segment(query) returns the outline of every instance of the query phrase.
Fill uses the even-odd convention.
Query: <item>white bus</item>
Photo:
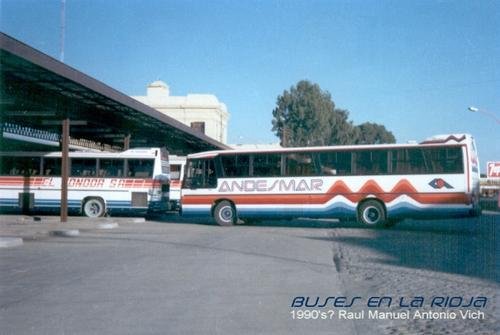
[[[121,153],[98,152],[69,152],[68,211],[81,213],[90,217],[98,217],[106,214],[123,213],[145,214],[149,212],[161,212],[168,209],[169,201],[170,174],[168,160],[168,153],[165,149],[155,148],[129,149]],[[0,152],[0,212],[34,212],[61,209],[61,152]]]
[[[237,150],[205,152],[188,156],[181,200],[182,214],[188,216],[212,216],[219,225],[230,225],[236,223],[238,218],[251,220],[265,218],[326,217],[345,219],[353,219],[370,226],[389,226],[402,219],[409,217],[459,216],[479,214],[479,172],[478,159],[473,138],[469,135],[440,135],[418,144],[365,145],[303,148],[288,148],[268,150]]]
[[[181,156],[171,155],[169,156],[170,170],[171,181],[170,188],[170,199],[171,209],[176,210],[180,209],[181,187],[182,182],[184,175],[186,160],[186,156]]]

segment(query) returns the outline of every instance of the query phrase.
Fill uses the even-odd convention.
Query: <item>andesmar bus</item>
[[[479,215],[479,169],[478,156],[473,137],[467,134],[437,135],[417,144],[397,144],[287,148],[264,150],[233,150],[204,152],[188,156],[181,194],[182,214],[186,216],[212,216],[219,225],[233,225],[240,219],[247,221],[269,218],[295,218],[299,217],[322,218],[357,219],[360,223],[370,226],[390,226],[405,218]]]

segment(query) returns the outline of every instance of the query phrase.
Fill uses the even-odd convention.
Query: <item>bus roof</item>
[[[257,149],[253,148],[237,149],[210,151],[202,152],[188,155],[187,158],[208,158],[226,154],[253,153],[275,153],[300,152],[306,152],[322,150],[349,150],[356,149],[354,150],[372,149],[377,148],[381,149],[385,148],[389,149],[393,148],[426,146],[437,145],[461,145],[466,143],[466,139],[471,138],[470,134],[449,134],[447,135],[438,135],[430,137],[419,143],[401,143],[389,144],[349,145],[327,146],[303,147],[289,147],[266,149]]]
[[[161,148],[134,148],[121,152],[106,152],[84,151],[69,151],[69,157],[94,158],[152,158],[161,153]],[[28,151],[24,152],[0,152],[0,156],[11,156],[20,157],[24,156],[29,157],[61,157],[61,152],[41,152]]]

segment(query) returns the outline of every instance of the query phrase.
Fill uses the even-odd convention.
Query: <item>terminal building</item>
[[[149,106],[166,115],[219,142],[226,144],[229,115],[225,104],[219,101],[215,95],[209,94],[189,94],[186,96],[174,96],[170,95],[170,89],[168,85],[162,81],[155,81],[147,86],[147,96],[134,96],[132,97],[144,104]]]
[[[226,139],[227,109],[214,96],[188,97],[167,105],[187,112],[200,111],[201,115],[210,115],[211,109],[220,110],[215,122],[208,118],[180,118],[181,122],[147,105],[8,35],[0,33],[0,148],[2,152],[0,163],[2,178],[0,185],[0,210],[21,210],[25,213],[42,208],[60,209],[61,222],[66,222],[69,209],[79,210],[89,216],[100,216],[116,205],[125,210],[149,211],[154,194],[164,194],[164,184],[152,183],[139,190],[126,186],[124,192],[104,191],[100,188],[85,189],[86,197],[68,181],[72,178],[83,178],[98,185],[105,180],[130,180],[134,186],[137,181],[147,182],[143,172],[130,167],[137,163],[150,174],[158,173],[150,168],[167,166],[155,163],[164,158],[167,151],[171,155],[183,156],[201,151],[230,149],[227,145],[214,138]],[[120,152],[129,150],[142,147],[136,153],[153,148],[154,157],[117,159]],[[156,98],[166,95],[169,102],[168,86],[157,82],[148,93]],[[108,179],[98,175],[98,171],[107,171],[108,164],[114,176]],[[110,165],[101,160],[103,154],[112,157]],[[70,150],[74,154],[88,155],[81,159],[70,157]],[[56,158],[46,158],[47,152],[55,152]],[[91,168],[79,169],[83,162]],[[126,196],[114,200],[107,196]],[[212,128],[220,132],[212,134]]]
[[[34,150],[53,150],[60,147],[62,140],[62,121],[67,120],[70,125],[69,134],[70,149],[76,150],[81,149],[85,150],[118,151],[136,147],[166,147],[171,154],[184,155],[195,152],[218,149],[228,149],[227,145],[192,128],[191,123],[187,125],[122,93],[115,89],[5,34],[0,33],[0,147],[3,151]],[[154,85],[148,93],[156,97],[169,91],[167,86]],[[212,96],[214,100],[226,114],[225,106]]]

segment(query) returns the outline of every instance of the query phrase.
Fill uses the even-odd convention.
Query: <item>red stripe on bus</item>
[[[40,186],[47,185],[45,184],[53,179],[50,177],[3,177],[1,178],[0,179],[0,184],[3,185],[18,185],[22,186],[26,185],[33,186]]]
[[[267,204],[272,205],[298,205],[302,204],[307,205],[323,205],[336,196],[339,195],[343,196],[355,204],[366,198],[369,194],[373,194],[377,198],[387,203],[392,201],[403,194],[396,194],[386,193],[382,194],[364,193],[341,194],[314,195],[307,195],[303,194],[297,195],[234,195],[229,196],[225,195],[218,195],[202,196],[188,195],[182,197],[182,204],[191,205],[213,204],[217,200],[222,198],[229,199],[238,205],[245,205],[254,204],[263,205]],[[464,193],[452,193],[424,194],[421,193],[417,194],[405,194],[421,204],[468,204],[470,201],[470,197]]]
[[[0,177],[0,186],[34,187],[45,186],[53,186],[53,179],[58,177]],[[155,182],[151,179],[130,179],[110,178],[108,179],[114,180],[118,180],[115,186],[110,186],[109,188],[152,188]],[[90,180],[105,180],[101,178],[99,178],[69,177],[72,178],[76,178]],[[84,187],[86,186],[74,185],[70,187]]]
[[[467,146],[465,147],[467,164],[466,169],[467,170],[466,175],[467,181],[466,179],[467,187],[467,191],[470,192],[471,190],[471,183],[470,168],[469,151]]]
[[[389,191],[384,191],[376,181],[372,180],[368,180],[358,191],[354,191],[349,188],[345,182],[340,180],[335,182],[326,193],[318,194],[244,194],[192,195],[187,195],[182,197],[182,204],[211,204],[215,201],[222,198],[227,198],[232,200],[237,204],[310,204],[319,205],[324,204],[337,195],[341,195],[352,202],[356,203],[371,195],[376,197],[387,203],[392,201],[402,195],[406,195],[418,202],[424,204],[457,204],[470,202],[470,197],[465,193],[450,192],[444,193],[428,193],[418,192],[408,180],[402,179]]]

